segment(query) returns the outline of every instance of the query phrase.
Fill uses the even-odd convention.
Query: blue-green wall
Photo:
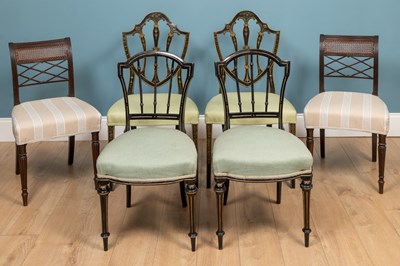
[[[191,32],[190,44],[186,59],[195,63],[195,76],[190,88],[189,96],[197,102],[202,114],[208,100],[217,92],[217,82],[214,76],[213,63],[217,57],[214,46],[212,32],[219,29],[239,11],[245,9],[254,11],[273,28],[281,30],[279,57],[292,61],[292,68],[287,90],[287,98],[293,102],[299,113],[303,112],[304,105],[318,90],[318,45],[320,33],[331,34],[380,35],[380,95],[388,105],[390,112],[400,112],[400,35],[399,0],[337,0],[333,1],[323,0],[178,0],[69,0],[65,1],[49,0],[0,0],[0,117],[9,117],[12,107],[12,84],[8,46],[8,42],[18,42],[57,38],[70,36],[72,40],[76,81],[77,96],[93,104],[105,115],[108,108],[115,100],[121,97],[120,87],[116,74],[116,62],[125,60],[121,40],[121,32],[129,29],[151,11],[161,11],[168,15],[172,21],[182,29]]]

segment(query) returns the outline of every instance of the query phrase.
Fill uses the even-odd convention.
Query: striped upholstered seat
[[[12,119],[13,131],[17,145],[31,143],[57,137],[69,136],[89,132],[95,132],[100,130],[100,121],[101,115],[94,107],[83,101],[74,97],[58,97],[21,103],[13,108],[12,115]]]
[[[318,94],[309,101],[304,110],[305,123],[307,128],[341,129],[362,131],[367,132],[387,135],[389,128],[389,113],[386,105],[379,97],[370,94],[353,92],[336,92],[330,91]]]

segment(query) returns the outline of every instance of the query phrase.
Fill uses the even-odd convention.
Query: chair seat
[[[386,104],[377,96],[365,93],[334,91],[319,93],[309,101],[304,110],[305,128],[343,129],[362,131],[387,135],[389,128],[389,113]]]
[[[173,182],[196,176],[197,164],[197,152],[193,142],[187,135],[178,130],[165,128],[150,127],[148,128],[140,128],[126,132],[107,144],[99,156],[97,162],[97,176],[100,178],[107,178],[115,181],[145,183],[154,183]]]
[[[107,116],[107,126],[125,126],[125,111],[124,102],[123,98],[113,104],[108,111]],[[199,118],[199,112],[197,106],[191,98],[187,98],[186,102],[185,117],[185,124],[198,124]],[[175,122],[164,120],[131,120],[131,126],[163,125],[171,125],[171,123],[178,124]],[[133,94],[128,96],[129,98],[129,107],[131,113],[140,113],[140,98],[139,94]],[[144,112],[150,113],[154,112],[152,103],[154,102],[153,94],[143,94],[143,98],[145,108]],[[168,94],[163,94],[159,93],[157,96],[157,110],[161,112],[165,112],[167,105],[167,100]],[[170,113],[178,113],[178,109],[180,105],[181,96],[178,94],[172,94],[171,96]]]
[[[35,142],[52,138],[75,135],[80,133],[95,132],[100,130],[101,114],[91,105],[75,97],[58,97],[53,98],[24,102],[14,107],[11,114],[12,120],[12,126],[16,144],[19,145]]]
[[[275,128],[256,126],[239,126],[223,132],[216,140],[214,144],[213,155],[214,176],[229,177],[235,179],[246,181],[251,181],[286,178],[306,174],[311,174],[313,161],[312,155],[302,141],[295,136],[285,131]]]
[[[208,103],[205,109],[205,118],[206,124],[224,124],[224,111],[222,94],[218,94],[211,99]],[[249,119],[232,119],[230,124],[239,125],[256,125],[277,124],[277,119],[267,118],[253,118]],[[289,101],[285,99],[283,107],[283,123],[296,123],[297,117],[297,113],[295,108]],[[256,100],[255,107],[255,111],[265,111],[265,93],[261,92],[256,92],[255,95]],[[273,93],[269,93],[269,111],[278,110],[279,102],[279,95]],[[250,101],[251,93],[241,93],[242,100],[243,104],[242,109],[250,111],[251,109]],[[236,93],[232,92],[228,92],[228,102],[234,103],[231,108],[238,109]]]

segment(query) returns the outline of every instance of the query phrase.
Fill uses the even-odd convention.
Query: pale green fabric
[[[205,110],[205,120],[206,124],[224,124],[224,111],[222,94],[218,94],[211,99],[208,103]],[[265,118],[252,118],[250,119],[232,119],[230,124],[242,125],[277,124],[277,119]],[[295,107],[285,98],[283,106],[283,123],[296,123],[297,117],[297,113]],[[261,92],[255,92],[255,111],[265,111],[265,93]],[[278,111],[279,101],[279,95],[273,93],[269,93],[269,104],[268,111]],[[241,93],[243,106],[242,104],[243,111],[251,111],[251,92]],[[233,112],[238,111],[237,97],[235,92],[228,92],[228,101],[230,104],[230,111]]]
[[[215,176],[225,176],[246,180],[269,179],[292,177],[303,174],[310,174],[312,170],[313,159],[311,154],[302,141],[295,136],[285,131],[275,128],[256,126],[239,126],[228,130],[222,133],[216,140],[214,144],[213,155],[213,167]]]
[[[121,135],[106,145],[97,159],[97,176],[101,178],[108,178],[113,180],[133,182],[164,182],[180,180],[184,178],[196,177],[197,163],[197,152],[193,141],[185,134],[179,130],[166,128],[149,127],[147,128],[141,128],[129,131]]]
[[[122,98],[113,104],[108,111],[107,116],[107,126],[125,126],[125,110],[124,99]],[[199,118],[199,112],[196,104],[188,97],[186,101],[185,120],[185,124],[198,124]],[[178,124],[177,122],[169,120],[150,120],[131,120],[131,126],[160,125],[165,125]],[[129,99],[129,107],[131,113],[140,113],[140,95],[138,94],[128,95]],[[153,106],[154,95],[149,93],[143,95],[144,107],[144,113],[154,113]],[[161,113],[166,112],[167,104],[168,94],[160,94],[157,95],[157,111]],[[181,96],[180,94],[172,94],[171,96],[170,113],[177,114],[179,111]]]

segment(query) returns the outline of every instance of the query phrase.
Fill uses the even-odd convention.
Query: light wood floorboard
[[[388,138],[386,159],[385,192],[381,195],[377,193],[378,164],[371,162],[371,142],[369,138],[326,138],[326,159],[319,159],[319,141],[315,139],[313,188],[311,192],[311,235],[309,248],[304,248],[302,227],[303,219],[302,195],[298,180],[295,189],[290,189],[287,183],[283,185],[282,201],[280,205],[275,204],[276,195],[275,184],[247,184],[231,182],[228,204],[224,208],[224,250],[217,250],[216,223],[216,203],[214,190],[205,188],[205,140],[199,140],[199,168],[200,188],[196,197],[195,206],[198,236],[196,253],[190,251],[188,211],[181,207],[178,184],[153,187],[133,187],[132,192],[132,207],[127,209],[125,205],[125,186],[118,186],[109,195],[109,250],[105,253],[102,248],[100,208],[99,198],[94,188],[90,142],[76,142],[74,166],[67,166],[67,142],[45,142],[28,145],[28,178],[29,206],[22,207],[19,176],[15,175],[15,143],[0,143],[0,265],[229,265],[400,265],[400,138]],[[101,142],[102,148],[107,143]]]

